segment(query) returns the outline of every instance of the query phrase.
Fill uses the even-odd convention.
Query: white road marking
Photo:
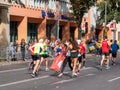
[[[1,84],[0,87],[0,88],[3,87],[13,85],[23,83],[36,80],[43,79],[51,76],[47,75],[46,76],[42,76],[37,78],[28,79],[19,81],[14,82],[5,84]]]
[[[67,80],[63,80],[50,84],[53,85],[63,83],[73,81],[75,79],[69,79]]]
[[[96,75],[92,73],[90,74],[84,75],[87,76],[91,76]]]
[[[85,67],[87,68],[82,68],[81,71],[85,70],[94,69],[93,67]],[[62,72],[65,74],[71,73],[69,72]]]
[[[27,70],[27,68],[20,68],[16,69],[6,70],[0,71],[0,73],[4,73],[17,71]],[[80,69],[82,70],[86,70],[94,68],[92,67],[87,67],[85,68]],[[64,73],[69,73],[67,72],[66,72]]]
[[[47,77],[51,77],[49,75],[43,76],[37,78],[27,79],[26,80],[16,81],[16,82],[11,82],[11,83],[1,84],[0,87],[10,86],[10,85],[15,85],[15,84],[25,83],[25,82],[34,81],[34,80],[39,80],[39,79],[47,78]],[[22,70],[26,70],[27,68],[19,68],[20,69],[4,70],[4,71],[0,71],[0,73],[14,72],[14,71],[22,71]],[[62,80],[62,81],[59,81],[54,83],[52,83],[52,86],[53,84],[64,83],[64,82],[70,82],[70,81],[73,81],[74,79]],[[80,70],[88,70],[88,69],[92,69],[92,67],[87,67]],[[89,75],[87,75],[87,76],[90,76],[94,74],[89,74]],[[84,76],[81,76],[84,77]],[[85,75],[86,76],[86,75]]]
[[[120,79],[120,77],[118,77],[108,80],[108,82],[112,82],[116,80]]]
[[[63,80],[56,82],[52,83],[51,85],[59,84],[69,82],[73,81],[77,79],[77,77],[75,78],[64,80]],[[78,76],[78,78],[81,78],[91,76],[96,75],[92,73],[91,73],[89,74],[88,74],[84,76]]]
[[[93,69],[93,67],[86,67],[84,68],[80,69],[83,70]]]
[[[9,70],[0,71],[0,73],[5,73],[9,72],[20,71],[28,69],[26,68],[21,68],[17,69],[13,69]]]

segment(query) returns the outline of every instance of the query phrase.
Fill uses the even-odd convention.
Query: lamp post
[[[59,28],[60,16],[60,3],[58,1],[57,6],[57,10],[58,8],[57,13],[57,39],[59,39],[59,32],[60,26]]]
[[[107,1],[105,0],[105,26],[106,28],[107,18]]]
[[[107,36],[107,30],[106,26],[107,22],[107,1],[105,0],[105,18],[104,29],[103,38],[106,38]]]
[[[59,17],[58,15],[57,24],[57,39],[59,39]]]

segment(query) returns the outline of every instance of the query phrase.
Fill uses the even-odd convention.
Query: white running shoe
[[[61,73],[57,76],[59,77],[62,77],[63,73]]]
[[[48,67],[47,69],[46,67],[45,71],[49,71]]]
[[[77,73],[73,73],[72,76],[73,77],[77,77],[78,76]]]
[[[106,69],[110,69],[110,66],[106,66]]]

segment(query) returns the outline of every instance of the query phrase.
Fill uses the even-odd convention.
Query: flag
[[[115,24],[113,23],[110,24],[110,29],[113,30],[116,28]]]
[[[60,53],[57,57],[54,58],[56,59],[54,59],[52,64],[50,68],[51,69],[57,72],[59,72],[63,62],[66,56],[64,54]]]

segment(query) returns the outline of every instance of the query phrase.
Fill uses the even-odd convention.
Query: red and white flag
[[[59,72],[63,62],[66,56],[64,54],[60,53],[57,57],[54,58],[56,59],[54,59],[52,64],[50,68],[51,69],[57,72]]]

